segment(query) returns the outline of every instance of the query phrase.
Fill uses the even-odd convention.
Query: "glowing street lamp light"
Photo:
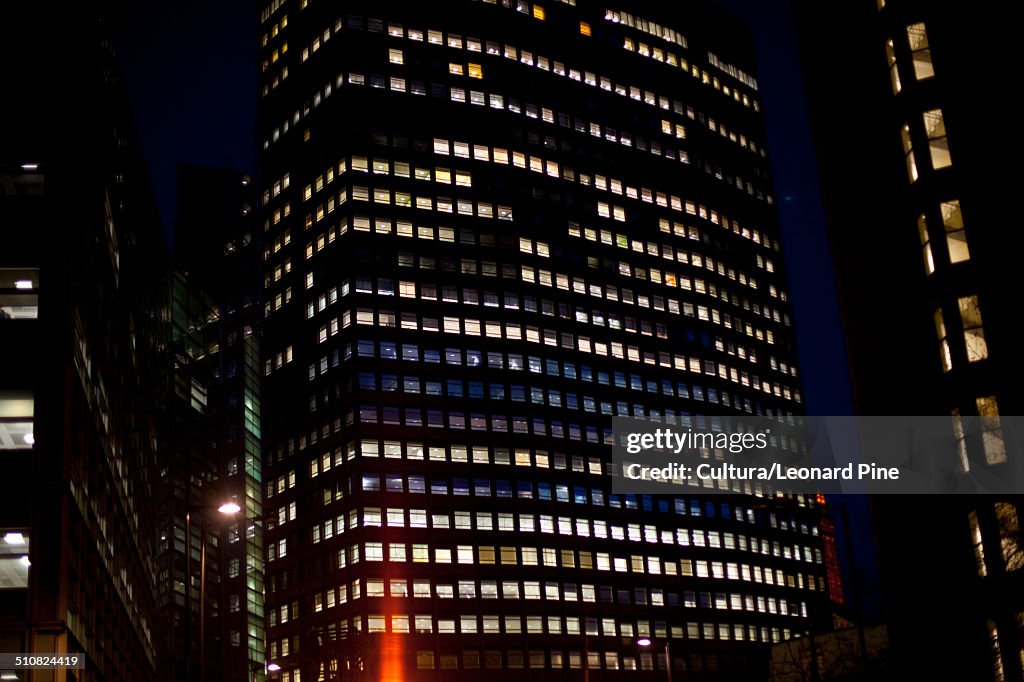
[[[225,515],[232,515],[238,513],[241,509],[240,505],[232,501],[221,504],[218,508],[218,512]]]
[[[274,662],[267,664],[267,670],[270,672],[276,672],[281,670],[281,666],[278,664]]]

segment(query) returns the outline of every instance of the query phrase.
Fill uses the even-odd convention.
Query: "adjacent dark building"
[[[169,427],[165,432],[171,462],[163,490],[169,498],[166,515],[181,543],[163,545],[174,579],[160,584],[175,588],[176,626],[167,633],[175,679],[234,680],[248,682],[264,679],[264,636],[260,397],[259,326],[262,318],[259,238],[253,205],[252,179],[240,172],[184,165],[179,171],[177,223],[175,233],[175,273],[170,285],[169,316],[172,331],[168,364],[174,368],[165,417]],[[241,509],[233,514],[218,514],[219,505],[234,501]],[[186,527],[190,534],[190,558],[184,554]],[[192,591],[186,596],[182,588],[187,574]]]
[[[1008,444],[998,418],[1024,411],[1019,384],[1024,368],[1018,348],[1018,292],[1011,275],[1018,268],[1023,236],[1011,226],[1015,197],[1000,179],[1008,148],[1004,144],[1008,110],[990,77],[1013,60],[1006,55],[1015,38],[994,2],[958,5],[910,0],[883,0],[838,4],[794,2],[806,70],[807,86],[850,357],[856,405],[860,414],[951,414],[951,434],[961,439],[963,467],[987,469],[996,476],[1007,466]],[[1019,499],[971,498],[880,498],[874,501],[893,658],[899,675],[1003,681],[1021,679],[1024,611]],[[984,416],[981,433],[963,434],[957,416]]]
[[[84,658],[85,669],[70,671],[3,671],[3,679],[116,681],[156,679],[156,525],[153,501],[158,479],[156,402],[153,387],[158,384],[161,284],[158,275],[166,265],[162,237],[118,81],[103,14],[93,5],[54,6],[41,3],[5,9],[0,26],[0,50],[9,69],[0,121],[0,450],[5,468],[0,517],[0,651],[19,653],[76,653]]]
[[[562,680],[665,679],[668,664],[678,679],[765,679],[769,645],[805,632],[827,588],[819,501],[801,498],[777,506],[762,499],[615,495],[609,492],[611,421],[613,415],[747,414],[789,415],[803,410],[749,35],[731,19],[700,3],[635,2],[612,9],[588,1],[399,3],[275,0],[264,5],[260,23],[264,346],[264,413],[267,575],[267,657],[278,680]]]

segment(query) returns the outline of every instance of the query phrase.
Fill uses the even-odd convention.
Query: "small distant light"
[[[15,287],[18,289],[33,289],[33,284],[31,280],[15,280]]]
[[[4,543],[11,545],[22,545],[26,544],[24,535],[20,532],[9,532],[4,535]]]
[[[39,165],[36,163],[25,163],[21,165],[21,169],[25,171],[33,171],[38,170]]]
[[[31,432],[24,435],[23,438],[24,442],[30,446],[35,444],[34,433]]]
[[[642,647],[646,647],[652,645],[652,639],[644,637],[637,640],[637,645]]]
[[[30,567],[31,563],[28,556],[26,555],[22,555],[19,560],[22,565],[26,567]]]
[[[218,511],[223,514],[229,515],[238,513],[242,509],[237,503],[233,502],[228,502],[223,504],[218,507]]]
[[[0,679],[5,681],[10,680],[18,680],[18,677],[16,673],[0,673]]]
[[[270,672],[276,672],[281,670],[281,666],[276,663],[271,663],[267,665],[267,670]]]

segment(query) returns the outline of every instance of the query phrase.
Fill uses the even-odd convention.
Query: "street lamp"
[[[186,509],[185,524],[186,548],[186,599],[187,623],[191,623],[191,526],[193,513],[199,514],[200,526],[200,575],[199,598],[199,643],[200,647],[199,662],[199,676],[200,682],[205,682],[206,677],[205,658],[206,645],[205,630],[206,557],[206,537],[207,519],[203,513],[213,509],[225,516],[232,516],[240,511],[241,507],[233,501],[227,501],[217,505],[191,505]],[[187,644],[187,680],[192,682],[191,649],[191,637]]]
[[[672,682],[671,660],[670,647],[670,641],[667,637],[664,642],[664,646],[667,680],[667,681]],[[645,648],[653,646],[653,640],[648,637],[641,637],[635,643],[640,647]]]

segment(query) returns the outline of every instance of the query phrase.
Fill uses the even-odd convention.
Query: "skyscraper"
[[[1007,460],[1013,434],[1003,432],[998,416],[1022,414],[1019,382],[1024,370],[1017,347],[1018,289],[1011,283],[1023,242],[1020,232],[1005,226],[1017,203],[994,171],[1006,156],[997,131],[1008,129],[999,92],[986,78],[1014,44],[1013,30],[997,20],[1001,6],[984,2],[958,7],[914,0],[879,0],[873,3],[795,3],[807,76],[808,92],[849,349],[856,404],[862,414],[951,415],[950,435],[961,441],[962,469],[998,477],[1015,463]],[[1024,613],[1020,498],[958,497],[874,500],[893,656],[902,674],[998,680],[1021,680]],[[962,433],[959,416],[983,416],[979,433]],[[940,594],[929,588],[936,583],[946,586]]]
[[[588,2],[348,3],[345,8],[315,0],[274,0],[262,11],[260,33],[264,259],[264,356],[267,538],[267,655],[281,680],[474,680],[663,679],[668,664],[676,674],[741,679],[765,674],[767,645],[804,632],[826,587],[818,502],[804,497],[777,504],[756,498],[615,495],[609,488],[612,415],[795,414],[802,408],[750,38],[733,20],[699,3],[675,10],[651,1],[613,10]]]

